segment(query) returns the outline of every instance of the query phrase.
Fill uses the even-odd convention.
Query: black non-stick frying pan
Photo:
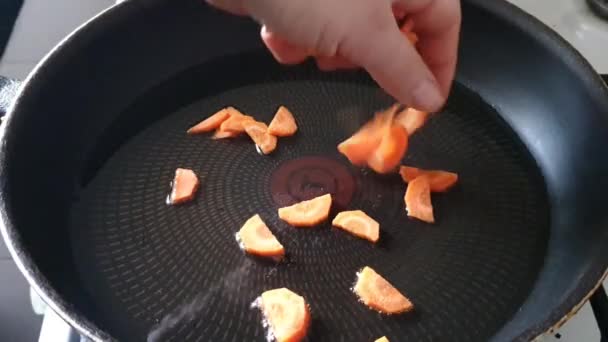
[[[371,341],[385,334],[394,341],[493,341],[528,340],[564,322],[593,292],[605,276],[608,263],[608,211],[604,205],[608,188],[608,90],[582,57],[546,27],[507,3],[487,0],[471,0],[463,2],[463,25],[457,80],[446,107],[412,138],[405,164],[458,171],[461,181],[450,193],[433,195],[437,224],[429,225],[407,218],[403,202],[405,186],[398,176],[382,176],[351,166],[335,148],[376,112],[394,102],[361,71],[322,73],[311,63],[287,68],[275,62],[259,41],[257,23],[215,11],[198,1],[131,0],[104,12],[64,40],[27,78],[5,120],[0,164],[2,231],[14,259],[35,290],[66,321],[92,340],[154,341],[263,341],[266,335],[259,312],[249,305],[264,290],[285,286],[306,297],[313,313],[309,341]],[[268,123],[279,104],[292,109],[301,128],[295,137],[280,139],[276,152],[261,157],[247,138],[215,142],[207,136],[186,136],[185,129],[228,104]],[[335,199],[333,210],[362,209],[381,223],[381,238],[377,247],[323,224],[313,229],[293,229],[277,218],[276,208],[331,191]],[[387,317],[363,307],[350,290],[358,269],[369,264],[412,299],[417,309],[411,314]],[[288,250],[288,260],[277,265],[244,256],[233,236],[247,218],[258,212]],[[178,208],[164,203],[176,167],[193,168],[203,181],[197,199]]]

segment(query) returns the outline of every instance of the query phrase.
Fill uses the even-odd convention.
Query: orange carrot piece
[[[193,171],[189,169],[177,168],[175,174],[172,184],[172,190],[169,196],[169,203],[174,205],[184,203],[189,201],[193,199],[197,190],[198,190],[200,183],[196,175]]]
[[[395,121],[401,125],[405,128],[408,135],[410,136],[413,134],[425,124],[429,116],[427,112],[420,111],[412,108],[407,108],[396,115]]]
[[[404,128],[399,125],[393,125],[383,137],[380,144],[369,158],[367,162],[369,167],[375,171],[382,174],[394,171],[401,161],[407,150],[408,144],[408,136]]]
[[[349,138],[338,145],[338,151],[349,159],[350,162],[354,165],[361,166],[365,166],[369,158],[381,143],[383,135],[383,131],[390,123],[397,109],[397,105],[393,105],[389,109],[375,114],[373,119],[369,121],[354,134]]]
[[[428,223],[434,223],[434,218],[433,207],[431,201],[431,196],[429,178],[423,175],[409,182],[404,198],[407,213],[409,217],[412,217]]]
[[[310,313],[308,305],[303,297],[286,288],[280,288],[269,290],[262,293],[260,300],[260,305],[264,318],[268,323],[273,336],[277,342],[298,342],[304,339],[310,325]]]
[[[245,132],[244,126],[245,122],[254,121],[253,117],[243,114],[234,107],[228,107],[226,108],[230,115],[228,119],[227,119],[220,125],[219,130],[223,132],[240,133],[238,134]]]
[[[428,177],[431,192],[444,192],[450,189],[457,183],[459,178],[458,174],[451,172],[439,170],[425,170],[413,167],[405,166],[401,166],[399,171],[402,178],[404,182],[408,183],[412,181],[418,177],[424,175]]]
[[[271,122],[268,127],[268,132],[275,136],[282,137],[291,136],[295,134],[298,128],[294,117],[292,113],[284,106],[280,106]]]
[[[264,123],[256,121],[248,121],[242,124],[247,134],[251,137],[259,151],[266,155],[270,153],[276,149],[277,143],[277,138],[273,135],[268,132],[268,127]]]
[[[409,32],[413,31],[415,24],[412,18],[410,17],[411,18],[407,18],[401,27],[400,31],[401,30],[403,32]]]
[[[419,39],[417,34],[413,32],[402,32],[404,36],[408,39],[408,41],[414,45],[416,45],[419,40]]]
[[[197,134],[209,132],[217,128],[225,121],[231,116],[229,112],[225,107],[214,114],[187,130],[187,134]]]
[[[390,342],[388,338],[384,336],[380,338],[376,340],[374,341],[376,342]]]
[[[414,45],[418,42],[418,38],[417,33],[413,32],[414,26],[414,21],[410,18],[408,18],[405,22],[400,29],[400,30],[407,39]]]
[[[354,287],[354,291],[363,303],[370,308],[386,314],[396,314],[411,311],[414,307],[410,300],[405,296],[384,278],[371,268],[366,266],[358,274],[357,282]]]
[[[298,227],[311,227],[319,224],[328,218],[332,200],[331,194],[326,194],[309,200],[300,202],[291,206],[280,208],[278,210],[278,214],[279,218],[291,225]]]
[[[234,107],[233,106],[229,106],[225,109],[229,112],[230,116],[246,116],[243,113]]]
[[[222,139],[237,137],[240,133],[231,132],[227,131],[222,131],[218,129],[211,138],[215,140]]]
[[[285,252],[284,248],[261,218],[258,214],[256,214],[245,222],[244,224],[237,234],[237,240],[246,253],[266,257],[280,257],[284,256]]]
[[[364,126],[362,129],[349,138],[338,145],[338,151],[342,154],[347,157],[350,162],[354,165],[361,166],[365,166],[369,157],[381,142],[381,137],[375,134],[370,126]]]
[[[253,121],[253,118],[249,116],[232,116],[221,124],[219,130],[223,132],[235,133],[239,134],[245,132],[244,125],[246,123],[249,121]]]
[[[370,241],[376,243],[379,238],[380,228],[379,223],[369,216],[364,212],[360,210],[354,210],[352,211],[345,211],[338,213],[332,222],[332,225],[350,233],[356,236]]]

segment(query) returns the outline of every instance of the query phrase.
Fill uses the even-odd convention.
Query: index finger
[[[415,25],[413,30],[419,37],[417,48],[424,61],[434,75],[444,96],[448,95],[454,78],[457,61],[458,48],[461,20],[460,0],[396,0],[397,4],[403,8],[413,20]]]

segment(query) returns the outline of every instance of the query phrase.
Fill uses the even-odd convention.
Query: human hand
[[[459,0],[207,0],[210,4],[235,14],[250,16],[262,24],[261,37],[278,62],[289,64],[299,63],[314,55],[320,68],[326,70],[348,67],[362,67],[390,94],[403,104],[422,110],[432,112],[437,110],[444,104],[453,82],[457,58],[457,50],[461,17]],[[395,13],[406,16],[415,22],[415,32],[420,38],[415,48],[401,33],[395,19]]]

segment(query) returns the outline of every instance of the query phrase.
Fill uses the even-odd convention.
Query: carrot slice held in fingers
[[[375,171],[382,174],[396,170],[407,150],[408,144],[408,136],[404,128],[399,125],[392,125],[386,134],[383,136],[380,144],[372,154],[368,160],[368,166]]]
[[[395,121],[404,127],[408,135],[412,135],[425,124],[429,116],[427,112],[420,111],[412,108],[407,108],[396,115]]]
[[[226,120],[230,117],[229,111],[225,108],[224,108],[192,127],[186,132],[189,134],[197,134],[209,132],[217,128]]]
[[[413,31],[415,24],[412,18],[410,17],[409,19],[408,17],[402,25],[400,29],[403,32],[409,32]]]
[[[298,227],[311,227],[319,224],[328,218],[332,202],[331,193],[308,200],[300,202],[291,206],[280,208],[278,210],[278,214],[279,218],[291,225]]]
[[[380,143],[381,139],[373,130],[371,126],[365,126],[359,131],[349,138],[338,145],[338,151],[349,159],[350,162],[354,165],[361,166],[365,166],[369,157]]]
[[[285,253],[284,248],[276,238],[258,214],[256,214],[245,222],[244,224],[237,234],[237,240],[246,253],[266,257],[282,257]]]
[[[353,165],[362,166],[366,166],[369,158],[381,143],[384,131],[388,127],[390,127],[390,123],[397,109],[397,105],[393,105],[389,109],[375,114],[373,119],[364,124],[358,131],[349,138],[338,145],[338,151],[349,159]]]
[[[414,25],[414,21],[410,18],[409,17],[401,27],[400,30],[403,34],[411,43],[415,45],[418,41],[418,37],[416,33],[414,31],[413,33]]]
[[[427,176],[429,181],[430,189],[433,192],[444,192],[448,190],[455,185],[458,181],[458,174],[452,172],[437,170],[425,170],[413,167],[405,166],[401,166],[399,171],[402,178],[404,182],[408,183],[420,176]]]
[[[270,124],[268,127],[268,132],[275,136],[282,137],[291,136],[295,134],[298,128],[294,117],[292,113],[284,106],[280,106]]]
[[[379,227],[379,223],[362,211],[360,210],[354,210],[352,211],[345,211],[338,213],[332,222],[332,225],[353,234],[354,235],[372,242],[378,242],[380,230]]]
[[[307,303],[303,297],[286,288],[279,288],[266,291],[260,296],[260,307],[273,335],[277,342],[297,342],[303,340],[307,333],[310,323],[310,312]]]
[[[354,291],[363,303],[370,308],[386,314],[396,314],[411,311],[414,307],[410,300],[406,297],[383,277],[370,267],[366,266],[358,274],[357,282],[354,287]]]
[[[407,189],[404,198],[407,214],[409,216],[430,223],[434,223],[434,218],[433,207],[431,201],[431,195],[429,179],[428,177],[423,175],[416,178],[408,183]]]
[[[418,36],[416,33],[409,31],[402,31],[402,33],[411,44],[416,45],[419,40]]]
[[[270,153],[276,149],[277,143],[277,138],[273,135],[268,132],[268,128],[265,123],[254,121],[248,121],[243,124],[246,132],[254,142],[256,146],[260,152],[266,155]]]
[[[179,168],[176,169],[174,178],[172,184],[172,189],[168,199],[169,204],[179,204],[187,202],[193,199],[197,190],[198,190],[200,183],[196,175],[192,170],[188,169]]]

